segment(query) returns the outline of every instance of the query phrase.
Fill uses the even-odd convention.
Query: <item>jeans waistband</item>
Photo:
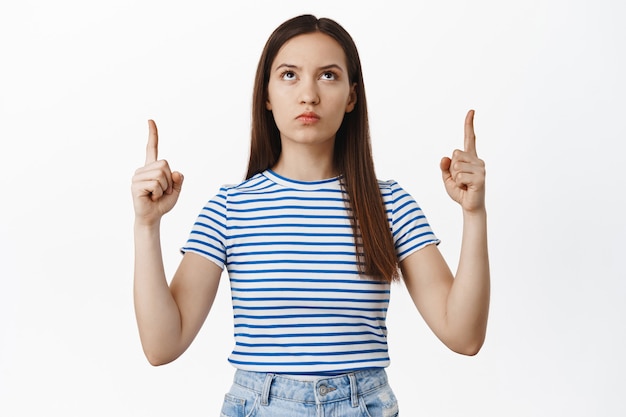
[[[350,399],[353,407],[358,406],[358,396],[387,384],[387,375],[384,368],[373,368],[340,375],[319,378],[314,381],[304,381],[291,378],[287,375],[237,370],[234,377],[234,383],[256,392],[261,396],[261,405],[267,405],[270,398],[274,397],[294,401],[313,404],[326,403]]]

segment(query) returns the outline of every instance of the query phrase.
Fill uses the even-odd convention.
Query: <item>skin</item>
[[[467,355],[475,355],[483,345],[486,333],[490,294],[490,278],[487,241],[487,217],[485,205],[485,163],[477,156],[475,144],[476,140],[473,125],[474,111],[470,109],[465,120],[464,150],[454,150],[451,158],[447,157],[442,158],[440,165],[443,181],[448,195],[461,206],[463,213],[463,231],[460,256],[456,275],[452,274],[441,254],[435,245],[430,245],[408,256],[400,265],[404,281],[414,303],[428,325],[442,342],[453,351]]]
[[[184,256],[169,286],[165,276],[160,243],[160,222],[163,215],[173,208],[181,191],[183,180],[182,174],[171,171],[166,161],[158,159],[158,133],[154,121],[149,120],[149,133],[145,165],[137,170],[133,178],[131,188],[135,213],[134,236],[135,244],[134,299],[136,317],[143,350],[149,362],[153,365],[161,365],[172,361],[185,351],[197,334],[211,307],[217,291],[222,270],[212,262],[194,253],[189,253]]]
[[[134,235],[135,245],[134,296],[136,317],[143,350],[152,365],[162,365],[179,357],[190,345],[207,317],[216,294],[222,270],[212,262],[194,253],[185,254],[169,286],[164,271],[160,242],[160,224],[162,216],[173,208],[182,189],[183,175],[171,170],[167,162],[158,158],[158,133],[154,121],[150,120],[145,165],[136,170],[131,186],[135,215]],[[444,185],[450,197],[463,208],[463,236],[458,270],[454,276],[435,245],[428,246],[407,257],[400,265],[406,287],[421,315],[436,335],[453,351],[468,355],[477,354],[485,338],[489,303],[489,273],[486,224],[484,163],[476,155],[473,122],[474,112],[470,109],[465,120],[465,141],[463,150],[455,150],[450,157],[444,157],[440,163]],[[346,112],[351,112],[357,99],[354,86],[349,83],[346,72],[346,57],[338,43],[326,35],[317,33],[297,36],[283,45],[272,65],[266,107],[272,112],[281,133],[282,153],[273,171],[293,179],[308,181],[325,179],[336,175],[332,164],[335,135]]]
[[[273,168],[277,173],[296,180],[313,180],[335,176],[332,159],[335,136],[343,120],[344,114],[353,110],[356,102],[355,86],[350,84],[347,69],[346,57],[340,45],[329,36],[321,33],[314,33],[294,37],[280,49],[271,68],[266,108],[272,112],[280,132],[282,149],[278,162]]]

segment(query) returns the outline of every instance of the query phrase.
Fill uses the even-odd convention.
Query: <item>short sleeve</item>
[[[207,258],[223,269],[226,262],[226,256],[227,204],[228,188],[222,187],[216,196],[207,202],[199,214],[193,226],[186,243],[181,249],[181,253],[193,252]]]
[[[398,260],[401,261],[414,252],[430,244],[439,244],[440,240],[435,235],[426,217],[421,208],[412,196],[401,187],[397,182],[392,180],[384,182],[386,190],[383,190],[383,197],[388,214],[391,214],[390,219],[393,238]]]

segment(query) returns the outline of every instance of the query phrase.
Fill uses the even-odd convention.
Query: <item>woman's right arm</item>
[[[177,200],[182,187],[183,177],[179,172],[172,172],[166,161],[157,159],[158,151],[158,135],[155,123],[149,120],[149,137],[146,152],[146,164],[135,172],[131,188],[135,213],[134,238],[135,244],[134,291],[135,312],[142,346],[147,358],[152,365],[160,365],[173,361],[187,349],[197,334],[208,314],[216,294],[222,270],[214,263],[194,253],[185,254],[170,284],[168,286],[163,264],[160,240],[160,222],[163,215],[172,209]]]

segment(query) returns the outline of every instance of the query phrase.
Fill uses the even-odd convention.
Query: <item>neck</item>
[[[287,178],[299,181],[316,181],[334,177],[339,174],[333,164],[333,152],[321,151],[318,149],[309,149],[305,151],[294,152],[293,149],[287,149],[283,148],[277,162],[272,169],[276,173]]]

